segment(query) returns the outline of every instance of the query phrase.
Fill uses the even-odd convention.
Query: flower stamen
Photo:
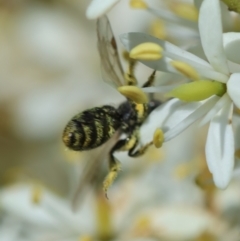
[[[148,7],[148,6],[145,1],[141,0],[130,0],[130,5],[132,8],[141,9],[147,9]]]
[[[162,145],[164,141],[164,134],[162,130],[160,129],[156,129],[154,133],[153,140],[153,144],[154,144],[156,148],[160,148]]]
[[[193,67],[186,63],[179,61],[171,61],[170,63],[175,69],[188,78],[192,80],[199,80],[200,77],[199,76],[197,72]]]
[[[118,88],[118,91],[127,98],[139,104],[147,103],[148,102],[148,98],[147,96],[139,87],[135,86],[122,86]]]
[[[155,43],[149,42],[144,43],[140,44],[133,48],[130,52],[130,57],[134,59],[143,60],[157,60],[161,58],[162,56],[162,50],[163,50],[161,46]]]

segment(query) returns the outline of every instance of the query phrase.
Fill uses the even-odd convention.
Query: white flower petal
[[[152,42],[157,44],[161,46],[165,51],[174,55],[175,56],[184,56],[184,58],[192,61],[195,62],[203,67],[205,67],[209,69],[212,69],[208,62],[174,45],[166,41],[157,38],[147,34],[138,32],[133,32],[129,33],[121,34],[120,37],[121,41],[125,48],[129,51],[136,46],[142,43],[147,42]],[[148,62],[150,61],[144,61],[143,62],[143,63]],[[151,61],[152,62],[159,62],[157,61]]]
[[[208,62],[170,43],[159,39],[147,34],[141,33],[127,33],[120,35],[121,41],[125,48],[129,51],[136,46],[142,43],[147,42],[152,42],[158,44],[164,48],[164,55],[167,56],[155,61],[139,61],[152,69],[173,73],[177,73],[177,71],[168,63],[172,60],[178,60],[190,64],[201,76],[205,78],[212,79],[225,83],[227,82],[228,77],[221,73],[217,72],[210,66]]]
[[[228,60],[228,66],[231,73],[237,73],[235,72],[240,73],[240,64],[235,63]]]
[[[140,135],[142,144],[144,144],[152,141],[154,132],[157,128],[161,128],[164,122],[167,118],[170,115],[175,111],[177,111],[179,107],[180,108],[183,103],[177,99],[171,99],[154,110],[147,119],[141,127],[140,130]],[[194,110],[194,109],[197,104],[192,105],[192,110]]]
[[[200,124],[200,126],[202,126],[206,124],[207,122],[211,121],[212,117],[213,119],[214,117],[222,108],[226,103],[226,101],[229,101],[230,99],[228,95],[229,94],[224,94],[217,102],[215,105],[207,114],[202,120]]]
[[[194,4],[197,9],[199,10],[201,5],[203,1],[204,0],[194,0]]]
[[[179,134],[192,124],[197,120],[202,117],[214,106],[218,99],[218,96],[214,96],[203,102],[186,103],[186,102],[176,110],[173,110],[172,114],[167,120],[166,125],[163,124],[163,126],[165,141],[169,141],[170,140]]]
[[[140,130],[141,141],[142,145],[151,141],[152,141],[153,135],[157,128],[161,128],[164,133],[165,141],[168,141],[183,131],[195,121],[203,116],[217,101],[220,97],[214,96],[205,101],[199,102],[184,102],[177,99],[172,99],[163,104],[152,112],[145,123],[142,126]]]
[[[44,227],[51,227],[55,226],[56,221],[54,217],[53,217],[43,209],[38,206],[31,201],[32,193],[31,187],[30,186],[22,185],[17,185],[19,186],[14,186],[10,188],[6,188],[1,191],[0,196],[0,204],[1,208],[9,213],[19,217],[23,220],[32,223],[36,225],[43,224]]]
[[[121,0],[103,0],[105,1],[99,0],[92,0],[87,9],[86,14],[87,18],[90,19],[96,19],[102,16],[103,15],[112,8],[115,4],[119,2]]]
[[[221,73],[228,75],[229,71],[227,65],[227,60],[223,48],[222,33],[221,12],[219,0],[204,0],[202,4],[200,9],[199,22],[199,26],[200,36],[203,48],[206,56],[209,61],[215,70],[219,71]]]
[[[206,149],[206,157],[208,166],[210,171],[213,175],[213,178],[216,186],[223,189],[226,188],[231,178],[232,173],[234,165],[234,136],[231,121],[230,119],[233,111],[233,105],[231,101],[229,101],[224,107],[213,119],[210,124],[207,138]]]
[[[235,105],[239,108],[240,108],[240,73],[235,73],[231,75],[229,81],[227,83],[227,89],[228,93]]]
[[[181,26],[181,25],[185,27],[191,28],[193,30],[197,30],[198,26],[197,26],[196,22],[192,21],[179,17],[175,14],[166,9],[164,9],[158,8],[160,9],[152,8],[147,9],[153,14],[159,17],[163,20],[167,21],[167,23],[173,23],[177,24]]]
[[[233,62],[240,64],[240,47],[239,49],[240,43],[240,33],[236,33],[230,32],[232,33],[227,33],[223,34],[223,42],[225,53],[228,59]]]

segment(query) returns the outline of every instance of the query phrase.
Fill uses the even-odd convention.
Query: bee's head
[[[148,110],[150,114],[155,108],[156,108],[161,105],[162,102],[158,100],[152,99],[152,100],[148,102]]]
[[[81,133],[78,129],[77,123],[75,121],[71,120],[67,125],[64,130],[63,132],[62,139],[65,145],[69,148],[73,150],[81,150],[81,146],[82,140],[83,137]]]

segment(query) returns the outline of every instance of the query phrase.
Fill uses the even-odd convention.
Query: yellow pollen
[[[196,70],[191,66],[186,63],[179,61],[172,61],[170,62],[173,67],[178,71],[188,78],[192,80],[199,80],[200,77],[199,76]]]
[[[226,85],[222,83],[218,82],[214,82],[209,80],[201,80],[195,82],[184,84],[176,88],[167,94],[168,97],[174,97],[184,101],[192,102],[193,101],[200,101],[208,98],[214,95],[222,96],[226,91]]]
[[[87,235],[84,235],[80,237],[79,240],[80,241],[93,241],[93,238],[92,237]]]
[[[118,88],[118,91],[127,98],[139,104],[147,103],[148,102],[148,98],[147,96],[139,87],[135,86],[122,86]]]
[[[43,192],[42,186],[40,185],[35,185],[32,190],[32,194],[31,199],[32,203],[37,204],[39,204],[41,200]]]
[[[238,13],[240,13],[240,1],[238,0],[221,0],[228,6],[228,10],[230,11],[234,11]]]
[[[153,36],[157,37],[157,38],[165,40],[167,38],[167,34],[165,26],[164,21],[157,19],[159,20],[154,21],[151,25],[151,29],[150,30]]]
[[[164,141],[164,134],[162,130],[160,129],[156,129],[154,133],[153,140],[153,144],[154,144],[156,148],[160,148],[162,145]]]
[[[157,60],[161,58],[162,56],[162,50],[163,50],[161,46],[155,43],[149,42],[144,43],[140,44],[133,48],[130,52],[130,57],[134,59],[143,60]]]
[[[111,204],[103,195],[99,195],[97,198],[96,203],[96,229],[97,235],[99,238],[99,240],[110,240],[110,239],[113,235],[112,218],[111,216],[112,212],[111,208]]]
[[[196,7],[191,4],[185,3],[179,3],[173,2],[175,3],[170,4],[170,7],[173,12],[177,15],[185,19],[192,21],[197,21],[198,19],[198,11]]]
[[[237,149],[235,152],[235,157],[240,159],[240,149]]]
[[[148,7],[146,3],[144,2],[146,1],[140,0],[130,0],[130,5],[132,8],[141,9],[147,9]]]

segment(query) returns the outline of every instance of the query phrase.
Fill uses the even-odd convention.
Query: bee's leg
[[[155,75],[156,71],[155,69],[149,77],[147,81],[143,84],[142,88],[147,87],[149,87],[153,85],[155,80]],[[154,98],[153,93],[150,93],[149,96],[151,100]]]
[[[138,157],[144,154],[150,145],[151,146],[153,143],[154,142],[150,142],[141,147],[136,150],[135,150],[137,146],[139,143],[139,130],[138,128],[129,136],[131,137],[127,138],[127,142],[125,143],[124,150],[128,150],[128,155],[131,157]],[[123,148],[122,149],[123,151]]]
[[[125,140],[119,140],[113,147],[110,152],[108,162],[109,160],[109,172],[105,179],[103,183],[103,189],[105,193],[106,198],[107,196],[107,191],[112,184],[116,178],[118,173],[121,169],[121,166],[119,161],[114,157],[113,153],[117,150],[121,149],[125,144]]]
[[[155,75],[156,71],[155,69],[149,77],[147,81],[143,84],[142,88],[147,87],[148,87],[152,86],[155,80]]]
[[[128,151],[128,155],[132,157],[137,157],[143,155],[147,149],[152,143],[152,142],[145,145],[134,152],[136,146],[138,145],[139,141],[139,130],[137,129],[130,135],[126,139],[120,140],[117,142],[111,150],[109,156],[109,172],[105,179],[103,183],[103,189],[105,193],[105,194],[107,198],[107,191],[112,184],[116,178],[118,173],[121,169],[120,163],[113,155],[115,151]]]
[[[134,151],[135,147],[129,150],[128,155],[131,157],[138,157],[144,154],[149,147],[154,143],[152,142],[150,142],[146,144],[138,149]]]
[[[134,70],[137,62],[136,60],[132,59],[129,57],[129,53],[124,51],[123,56],[128,63],[128,67],[127,70],[124,75],[125,80],[125,84],[128,85],[137,85],[137,81],[134,74]]]
[[[119,140],[113,147],[110,152],[109,157],[109,172],[105,179],[103,183],[103,189],[105,193],[106,197],[107,195],[107,191],[112,184],[113,182],[116,178],[118,173],[121,169],[120,163],[113,155],[115,151],[128,151],[132,149],[137,145],[138,141],[138,130],[136,130],[125,139]]]

